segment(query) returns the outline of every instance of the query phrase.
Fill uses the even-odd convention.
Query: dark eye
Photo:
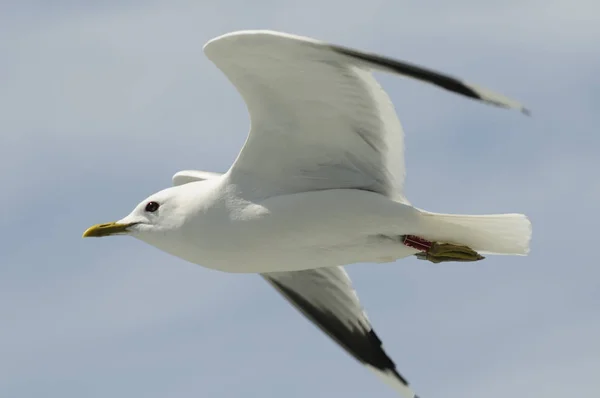
[[[150,202],[148,202],[145,208],[145,211],[150,212],[154,212],[158,209],[160,205],[156,202],[152,201]]]

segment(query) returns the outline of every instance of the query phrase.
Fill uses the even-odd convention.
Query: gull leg
[[[431,242],[419,237],[411,236],[405,236],[403,243],[408,246],[421,250],[421,252],[416,254],[417,258],[430,261],[436,263],[452,261],[465,262],[479,261],[485,258],[472,249],[466,246],[447,243],[435,242]]]
[[[467,262],[478,261],[486,258],[467,246],[444,243],[439,243],[435,242],[432,246],[430,250],[426,252],[417,253],[417,258],[430,261],[434,263],[446,262],[450,261]]]

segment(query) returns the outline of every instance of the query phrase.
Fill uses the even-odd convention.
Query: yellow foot
[[[470,248],[466,246],[444,243],[439,243],[435,242],[427,252],[418,253],[416,256],[420,259],[427,260],[436,263],[452,261],[466,262],[483,260],[485,258]]]

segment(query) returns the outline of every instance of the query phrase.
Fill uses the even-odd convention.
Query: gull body
[[[413,206],[404,195],[403,131],[391,101],[372,75],[373,71],[389,72],[416,79],[482,102],[527,112],[519,103],[488,90],[435,71],[385,57],[285,33],[260,30],[234,32],[212,39],[203,50],[238,90],[246,103],[250,115],[251,129],[246,143],[230,169],[224,174],[192,170],[177,172],[173,178],[173,186],[150,196],[119,221],[90,227],[83,236],[130,235],[173,255],[196,264],[231,273],[258,273],[309,319],[350,354],[407,398],[415,398],[414,392],[384,350],[362,308],[343,265],[362,262],[388,262],[413,255],[432,261],[476,261],[484,258],[478,253],[513,255],[527,255],[532,226],[523,214],[461,215],[433,213]],[[415,240],[426,246],[414,246]]]
[[[260,200],[246,198],[243,187],[232,183],[228,174],[216,178],[170,188],[151,197],[118,223],[125,224],[140,223],[129,230],[129,234],[169,253],[196,264],[223,271],[239,273],[261,273],[277,271],[293,271],[361,262],[387,262],[418,253],[416,249],[400,244],[396,237],[407,234],[419,234],[423,227],[417,210],[413,207],[387,198],[379,194],[363,190],[342,189],[302,192],[265,198]],[[147,201],[155,201],[175,215],[170,223],[164,222],[161,233],[156,233],[154,223],[145,225],[147,218],[143,208]]]

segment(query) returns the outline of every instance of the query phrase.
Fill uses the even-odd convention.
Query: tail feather
[[[467,215],[444,214],[421,211],[423,218],[423,237],[430,240],[465,245],[483,254],[526,255],[529,251],[529,246],[532,233],[532,227],[528,218],[522,214]]]

